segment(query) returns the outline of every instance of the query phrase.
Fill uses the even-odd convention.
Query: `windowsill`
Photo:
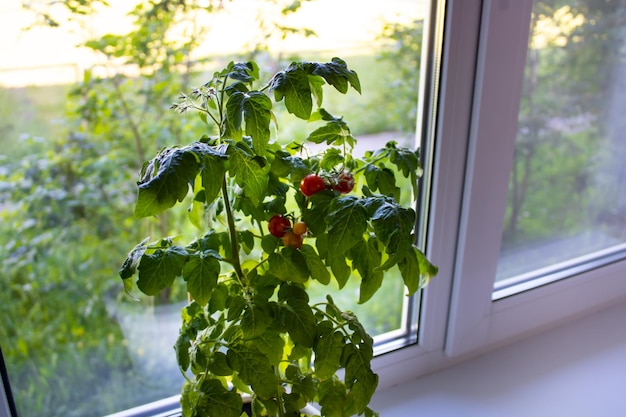
[[[402,385],[377,391],[371,406],[385,417],[407,416],[468,417],[510,417],[601,416],[605,417],[622,416],[626,407],[626,396],[623,391],[626,386],[626,302],[500,349],[442,371],[419,378]]]

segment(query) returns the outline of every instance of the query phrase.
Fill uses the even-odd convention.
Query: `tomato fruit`
[[[300,235],[298,235],[291,231],[289,231],[284,234],[285,235],[281,238],[284,245],[293,247],[297,249],[300,249],[303,243],[303,237]]]
[[[355,181],[351,173],[343,171],[335,178],[333,185],[333,189],[338,192],[342,194],[346,194],[352,191],[355,185]]]
[[[307,227],[306,223],[302,222],[297,222],[293,225],[292,232],[295,234],[300,236],[304,235],[307,231],[308,228]]]
[[[270,218],[268,225],[268,228],[271,235],[276,236],[274,237],[282,238],[291,227],[291,223],[289,219],[282,215],[275,215]]]
[[[317,193],[326,189],[327,187],[326,183],[323,178],[316,174],[309,174],[302,179],[300,183],[300,190],[305,196],[309,197]]]

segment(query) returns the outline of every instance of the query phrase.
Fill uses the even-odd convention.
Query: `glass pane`
[[[19,2],[2,2],[0,18],[3,58],[0,64],[0,264],[0,339],[20,416],[101,416],[178,394],[183,381],[172,348],[179,332],[180,310],[187,297],[182,287],[136,303],[124,296],[117,271],[129,248],[146,237],[188,233],[179,229],[185,209],[163,229],[148,220],[140,226],[132,218],[137,170],[153,151],[171,143],[178,133],[200,137],[203,124],[193,125],[168,109],[180,93],[204,81],[230,60],[255,59],[271,71],[295,59],[325,60],[339,55],[360,75],[363,95],[325,97],[337,114],[345,114],[361,149],[380,148],[391,139],[410,146],[414,144],[421,38],[426,0],[393,0],[363,4],[360,0],[303,2],[297,12],[280,13],[282,9],[301,2],[241,0],[220,3],[216,10],[188,8],[171,19],[159,18],[149,26],[133,26],[133,16],[128,16],[138,1],[115,0],[82,2],[75,15],[65,5],[73,2],[34,2],[31,10],[22,9]],[[341,308],[355,310],[371,333],[380,336],[408,329],[401,278],[391,276],[367,306],[358,306],[358,283],[354,284],[354,297],[334,298]],[[286,127],[296,139],[311,129],[304,123]],[[166,23],[173,22],[168,43],[161,43]],[[318,36],[305,37],[300,28],[312,29]],[[56,28],[32,26],[36,22],[60,25]],[[188,1],[175,4],[208,4],[204,1]],[[232,30],[229,25],[243,25],[247,30]],[[75,46],[96,39],[86,49]],[[113,29],[119,36],[106,36]],[[287,36],[275,31],[283,27]]]
[[[622,2],[583,0],[574,1],[536,0],[533,9],[530,40],[526,64],[523,94],[521,99],[514,165],[510,179],[509,195],[496,282],[497,288],[618,253],[623,250],[626,239],[626,88],[626,57],[624,46],[626,31],[626,5]]]

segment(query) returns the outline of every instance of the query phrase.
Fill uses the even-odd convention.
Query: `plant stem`
[[[284,417],[285,413],[284,406],[284,401],[281,390],[280,385],[277,390],[277,394],[278,412],[279,417]],[[279,381],[281,380],[281,376],[280,374],[279,367],[275,367],[275,373]]]
[[[236,228],[228,194],[227,179],[224,178],[222,186],[222,191],[225,210],[227,215],[227,219],[232,253],[232,264],[239,279],[243,286],[246,278],[242,269],[239,254],[239,249],[237,239]]]

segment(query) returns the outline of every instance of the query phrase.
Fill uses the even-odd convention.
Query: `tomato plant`
[[[326,189],[327,185],[323,178],[316,174],[309,174],[302,179],[300,183],[300,190],[305,196],[309,197],[317,193]]]
[[[271,235],[280,238],[284,236],[287,231],[291,228],[291,221],[287,217],[280,215],[275,215],[270,218],[268,225],[268,229]]]
[[[200,229],[197,237],[185,245],[168,236],[152,241],[147,238],[131,250],[119,273],[128,292],[136,287],[147,295],[157,295],[181,277],[193,301],[184,308],[182,328],[175,346],[178,363],[186,379],[180,398],[184,416],[239,417],[241,413],[241,393],[251,391],[256,415],[289,416],[310,401],[321,405],[320,416],[375,415],[368,405],[379,381],[370,364],[373,354],[373,340],[353,313],[343,312],[329,294],[325,303],[311,303],[307,290],[310,280],[326,285],[334,281],[340,289],[357,273],[361,279],[359,303],[367,302],[380,287],[387,271],[396,265],[409,295],[425,285],[438,270],[415,245],[414,227],[417,215],[413,208],[401,205],[395,177],[401,175],[416,183],[420,172],[418,153],[389,142],[383,148],[356,159],[352,151],[356,142],[342,116],[337,118],[320,106],[324,83],[345,94],[350,87],[360,92],[359,77],[338,57],[327,63],[295,62],[256,89],[259,73],[256,63],[231,63],[172,107],[183,113],[194,109],[207,124],[207,135],[194,142],[166,147],[142,167],[134,216],[155,216],[182,202],[189,202],[190,222]],[[323,123],[300,142],[283,144],[272,136],[273,106],[281,101],[292,116]],[[322,174],[341,171],[347,164],[355,170],[338,175],[339,194],[329,189]],[[362,193],[342,194],[354,188],[355,174],[367,184]],[[306,142],[327,143],[320,153],[306,151]],[[288,213],[299,220],[291,229],[289,217],[269,213]],[[209,216],[205,227],[199,219],[198,212]],[[262,229],[269,216],[269,236]],[[340,368],[346,369],[342,379],[336,374]]]

